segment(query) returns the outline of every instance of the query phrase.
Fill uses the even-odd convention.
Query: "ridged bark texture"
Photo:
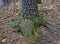
[[[35,15],[36,15],[36,14],[38,11],[37,3],[38,5],[37,0],[22,0],[22,10],[21,14],[22,16],[26,14],[27,15],[33,15],[31,16]]]

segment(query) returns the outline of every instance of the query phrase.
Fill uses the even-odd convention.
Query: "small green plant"
[[[41,39],[43,37],[36,32],[36,27],[40,27],[40,26],[43,26],[52,29],[51,24],[42,18],[42,16],[40,16],[38,11],[38,7],[37,6],[38,3],[37,3],[37,0],[22,0],[24,3],[22,3],[22,12],[21,12],[21,15],[19,16],[18,20],[13,21],[11,24],[8,25],[2,25],[2,26],[0,26],[0,28],[12,28],[13,27],[13,28],[17,28],[18,29],[18,32],[21,32],[21,33],[24,37],[29,39],[29,42],[27,44],[32,44],[35,43],[37,40]],[[38,0],[39,4],[41,2],[41,0]],[[29,38],[30,38],[30,39]],[[33,42],[32,42],[33,41]]]
[[[38,3],[41,4],[42,2],[42,0],[38,0]]]

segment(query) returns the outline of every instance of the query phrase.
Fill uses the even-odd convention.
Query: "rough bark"
[[[32,15],[32,16],[37,14],[38,10],[38,8],[37,4],[38,4],[37,0],[22,0],[22,10],[21,14],[22,16],[26,14],[27,15]]]

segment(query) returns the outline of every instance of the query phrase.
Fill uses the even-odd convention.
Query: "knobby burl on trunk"
[[[21,13],[18,19],[18,20],[15,21],[8,25],[6,25],[2,26],[4,25],[0,26],[0,28],[12,28],[10,27],[18,28],[18,31],[21,32],[21,33],[24,37],[29,38],[31,42],[27,43],[29,44],[33,44],[34,43],[41,38],[41,34],[40,36],[36,31],[36,26],[43,26],[47,27],[51,29],[51,27],[50,22],[49,24],[46,20],[42,20],[44,19],[40,16],[42,15],[39,15],[38,8],[38,0],[22,0],[22,6]],[[32,43],[32,41],[33,41],[33,42]]]

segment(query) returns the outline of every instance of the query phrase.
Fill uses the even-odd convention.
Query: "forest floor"
[[[59,11],[48,11],[47,15],[44,11],[42,14],[43,14],[43,18],[51,22],[52,22],[53,26],[53,29],[48,29],[42,26],[41,27],[37,29],[37,32],[41,34],[43,37],[44,38],[36,43],[39,44],[60,44],[60,25],[57,25],[57,21],[58,22],[60,22],[59,19],[60,21],[60,18]],[[14,28],[3,28],[5,29],[0,29],[0,44],[26,44],[25,40],[24,40],[22,35],[16,31],[18,29]],[[11,6],[8,7],[10,8],[4,7],[5,8],[1,9],[0,14],[0,25],[8,24],[15,20],[16,18],[17,20],[17,18],[20,13],[20,6],[18,9],[17,6],[15,7],[11,5]]]

